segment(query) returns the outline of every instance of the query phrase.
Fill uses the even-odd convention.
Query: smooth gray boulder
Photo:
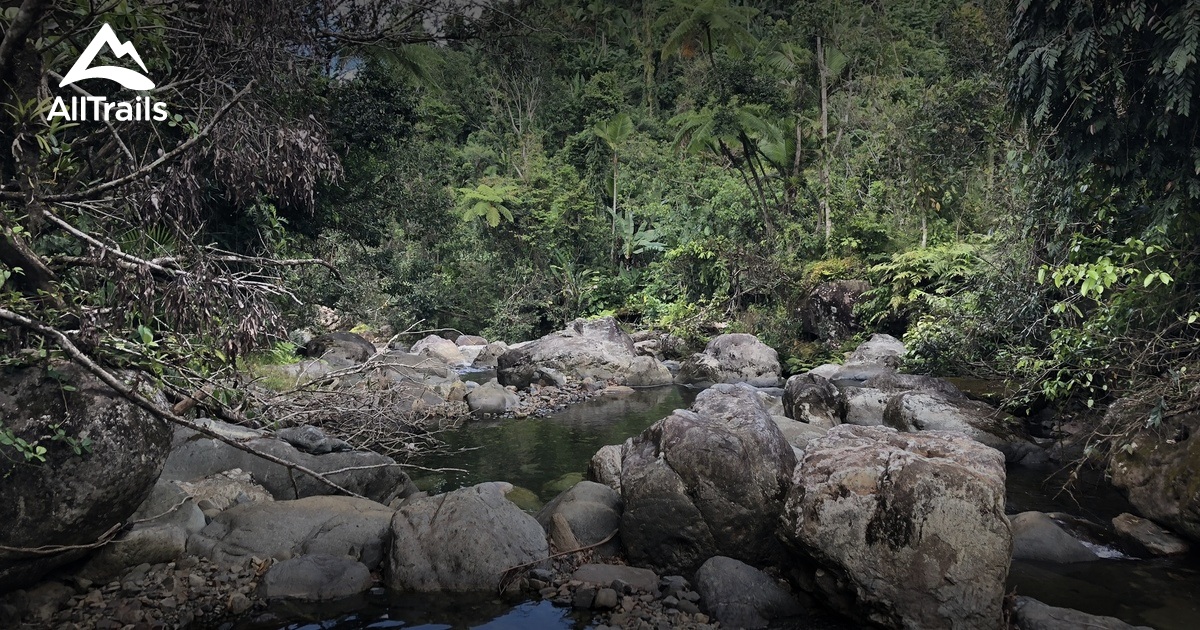
[[[672,384],[674,378],[669,369],[653,356],[635,356],[631,362],[628,374],[625,379],[625,384],[632,387],[654,387]]]
[[[1123,513],[1112,519],[1112,524],[1116,532],[1122,539],[1127,547],[1131,547],[1134,552],[1144,556],[1165,556],[1185,554],[1190,550],[1190,545],[1185,541],[1167,531],[1148,519],[1144,519],[1128,513]]]
[[[249,473],[255,482],[263,486],[278,500],[292,499],[332,493],[332,489],[315,479],[185,428],[176,430],[171,451],[162,470],[162,479],[177,481],[192,481],[237,468]],[[392,458],[368,451],[337,452],[317,455],[302,452],[283,440],[262,436],[242,428],[210,420],[208,426],[228,435],[237,436],[254,449],[306,467],[317,472],[344,470],[328,476],[330,480],[346,489],[381,503],[387,503],[398,497],[405,497],[417,490],[409,478]]]
[[[376,354],[377,350],[375,346],[360,335],[350,332],[334,332],[319,336],[309,342],[304,348],[304,354],[310,358],[324,360],[329,364],[337,367],[341,367],[363,363]]]
[[[659,585],[659,576],[651,570],[623,565],[595,564],[586,564],[576,568],[570,579],[589,584],[603,586],[610,586],[614,581],[619,580],[645,593],[657,593]]]
[[[300,450],[313,455],[321,455],[332,452],[352,451],[353,447],[343,440],[329,437],[319,428],[309,425],[302,425],[282,429],[276,432],[276,437],[285,441]]]
[[[343,496],[314,496],[295,500],[240,504],[218,514],[207,527],[188,538],[187,549],[189,554],[202,556],[225,566],[239,566],[254,556],[284,560],[310,554],[321,554],[352,557],[373,570],[382,565],[389,536],[389,525],[394,512],[386,506],[369,500]]]
[[[757,387],[778,387],[783,383],[782,372],[776,351],[752,335],[743,333],[722,334],[710,340],[703,353],[694,354],[683,362],[675,381],[684,384],[745,383]]]
[[[622,489],[621,482],[624,454],[631,441],[627,441],[624,445],[607,445],[598,450],[590,460],[587,477],[592,481],[605,485],[620,493]]]
[[[642,361],[635,362],[636,354],[633,342],[611,316],[592,320],[579,319],[572,322],[563,330],[522,345],[514,345],[498,359],[497,372],[499,383],[523,389],[538,380],[538,370],[549,369],[576,380],[591,378],[598,382],[612,381],[626,385],[632,376],[637,385],[662,384],[646,380],[661,378],[661,372],[652,368],[658,362],[651,357],[644,357]]]
[[[735,559],[719,556],[708,559],[697,571],[694,581],[707,610],[725,627],[756,629],[766,628],[775,620],[799,615],[804,611],[796,597],[764,572]]]
[[[602,555],[612,555],[619,551],[620,540],[613,535],[618,531],[623,504],[620,493],[606,485],[590,481],[582,481],[553,499],[536,516],[538,523],[549,532],[554,524],[556,516],[565,520],[579,546],[589,546],[606,539],[610,540],[596,550]]]
[[[1098,560],[1099,556],[1064,529],[1049,516],[1040,512],[1032,511],[1015,515],[1010,519],[1013,533],[1013,559],[1058,563],[1086,562]]]
[[[469,346],[476,346],[481,345],[486,346],[489,342],[483,337],[475,335],[460,335],[454,342],[458,347]]]
[[[797,582],[837,609],[862,621],[895,629],[1003,628],[1002,605],[1012,546],[1009,524],[1005,516],[1005,468],[1002,454],[961,435],[941,432],[906,434],[888,428],[839,425],[809,444],[788,492],[782,534],[795,553],[793,565]]]
[[[827,428],[794,420],[790,418],[774,415],[772,418],[789,444],[794,448],[801,451],[805,450],[811,441],[826,434]]]
[[[1133,626],[1113,617],[1091,615],[1077,610],[1050,606],[1029,597],[1018,596],[1014,598],[1011,608],[1013,625],[1018,630],[1153,630],[1146,626]]]
[[[690,410],[678,410],[648,428],[624,450],[621,472],[621,491],[626,505],[621,522],[621,538],[631,563],[669,573],[690,574],[712,555],[724,555],[756,563],[769,563],[778,559],[780,550],[775,536],[776,523],[795,463],[793,450],[765,409],[754,387],[721,383],[700,393]]]
[[[436,335],[429,335],[413,344],[410,349],[410,353],[437,359],[450,366],[464,366],[469,364],[460,351],[457,343]]]
[[[860,426],[884,426],[884,416],[888,403],[894,394],[872,388],[862,387],[845,387],[840,389],[844,397],[846,413],[843,419],[844,423]]]
[[[793,376],[788,379],[784,388],[782,402],[785,416],[806,423],[825,428],[830,428],[842,423],[846,413],[846,400],[841,391],[830,381],[822,376],[807,373]]]
[[[876,333],[867,341],[859,345],[845,361],[845,366],[877,366],[896,369],[902,365],[906,350],[904,344],[896,338],[886,334]]]
[[[1029,458],[1036,458],[1044,452],[1024,434],[1020,421],[1013,417],[984,403],[963,398],[957,398],[930,391],[908,391],[895,394],[889,400],[883,415],[884,424],[905,432],[928,431],[932,430],[959,433],[1002,452],[1009,463],[1018,463]]]
[[[351,557],[321,554],[311,554],[274,563],[263,576],[259,589],[259,595],[267,599],[294,599],[308,601],[317,601],[341,599],[369,590],[374,584],[369,570],[365,565]]]
[[[392,545],[385,575],[387,587],[401,591],[428,592],[495,592],[504,572],[514,566],[536,563],[550,555],[544,532],[536,519],[505,498],[504,492],[512,485],[500,483],[485,483],[444,494],[410,501],[398,509],[391,520]]]
[[[9,371],[0,383],[0,417],[7,432],[44,448],[44,462],[27,463],[14,447],[2,446],[8,456],[0,458],[0,546],[29,548],[91,544],[130,517],[151,493],[170,448],[170,426],[131,403],[83,369],[69,363],[54,361],[45,366]],[[53,569],[86,555],[90,550],[71,550],[56,554],[32,554],[0,550],[0,591],[34,582]],[[71,440],[89,440],[89,448],[79,454],[67,443],[50,439],[58,428]]]
[[[466,399],[468,406],[472,411],[482,414],[501,415],[515,408],[520,402],[519,396],[499,384],[496,379],[491,379],[486,383],[477,387],[467,394]]]

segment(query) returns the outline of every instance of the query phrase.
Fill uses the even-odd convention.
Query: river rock
[[[1013,559],[1060,563],[1088,562],[1100,559],[1095,553],[1065,530],[1049,516],[1041,512],[1031,511],[1015,515],[1010,519],[1013,533]]]
[[[844,423],[860,426],[884,426],[884,413],[893,395],[874,388],[860,387],[854,386],[841,388],[845,403],[846,412],[844,418]]]
[[[619,551],[619,540],[614,535],[619,527],[623,504],[620,493],[606,485],[590,481],[582,481],[556,497],[535,516],[539,524],[549,532],[555,517],[563,517],[579,546],[589,546],[609,538],[608,543],[598,548],[600,555],[611,555]]]
[[[263,576],[258,595],[268,599],[293,599],[313,601],[342,599],[366,591],[372,587],[373,581],[368,567],[351,557],[340,555],[311,554],[274,563]]]
[[[209,510],[222,511],[236,504],[265,502],[274,500],[272,495],[260,485],[254,482],[250,474],[240,469],[233,469],[188,482],[182,481],[168,482],[173,486],[193,498],[197,505]]]
[[[773,415],[772,418],[789,444],[794,448],[803,451],[812,440],[825,435],[828,430],[824,427],[797,421],[783,416]]]
[[[593,320],[574,320],[563,330],[546,336],[521,347],[512,347],[498,359],[498,378],[500,383],[523,389],[535,381],[539,369],[547,368],[578,380],[589,378],[602,382],[612,380],[624,384],[631,375],[636,355],[632,341],[611,316]],[[638,363],[639,374],[645,374],[648,364]]]
[[[862,294],[871,288],[870,283],[860,280],[838,280],[822,283],[816,286],[802,302],[797,311],[803,332],[820,342],[832,347],[838,346],[861,328],[854,312],[854,307]]]
[[[1016,596],[1011,606],[1013,626],[1020,630],[1153,630],[1145,626],[1133,626],[1113,617],[1091,615],[1072,609],[1053,607],[1029,597]]]
[[[1123,513],[1112,519],[1112,524],[1116,533],[1120,536],[1127,546],[1132,548],[1138,554],[1148,556],[1165,556],[1185,554],[1189,551],[1190,547],[1187,543],[1151,521],[1128,513]]]
[[[469,346],[486,346],[489,342],[483,337],[475,335],[460,335],[454,342],[458,347]]]
[[[658,360],[650,356],[635,356],[631,362],[628,374],[625,379],[626,385],[634,387],[652,387],[672,384],[674,378],[670,370]]]
[[[436,335],[429,335],[413,344],[409,353],[438,359],[450,366],[462,366],[470,364],[463,356],[455,342]]]
[[[696,587],[707,608],[720,623],[727,627],[753,629],[767,628],[773,620],[799,615],[803,610],[795,596],[762,571],[732,558],[716,556],[705,562],[696,572],[695,579]]]
[[[508,484],[486,483],[444,494],[411,501],[402,506],[391,520],[392,543],[386,575],[386,584],[393,590],[427,592],[445,591],[452,592],[495,591],[503,573],[509,568],[546,559],[549,553],[545,532],[534,518],[503,497]]]
[[[798,421],[825,428],[829,428],[841,424],[846,414],[846,400],[841,391],[828,380],[818,375],[807,373],[790,377],[785,386],[782,401],[785,415]]]
[[[576,568],[570,579],[584,583],[599,586],[608,586],[618,580],[629,585],[635,589],[647,593],[657,593],[659,584],[659,578],[657,574],[649,569],[620,565],[598,564],[586,564]]]
[[[303,425],[294,427],[289,427],[279,430],[275,436],[287,442],[296,448],[307,453],[318,455],[334,452],[350,451],[354,449],[345,441],[327,436],[321,429],[310,425]]]
[[[370,500],[344,496],[315,496],[295,500],[237,505],[217,515],[208,526],[188,539],[187,551],[226,566],[239,566],[254,556],[284,560],[310,554],[321,554],[350,557],[373,569],[380,567],[384,558],[393,511],[386,506]]]
[[[889,428],[839,425],[809,444],[787,497],[783,534],[796,553],[797,579],[805,589],[818,592],[832,607],[866,622],[894,628],[1003,628],[1002,603],[1013,542],[1005,514],[1005,460],[999,452],[960,435],[941,432],[903,434]]]
[[[1200,414],[1190,413],[1164,419],[1160,427],[1144,429],[1151,412],[1151,405],[1121,400],[1111,406],[1106,414],[1104,424],[1119,431],[1133,426],[1142,427],[1130,439],[1126,448],[1112,448],[1108,470],[1114,485],[1123,490],[1139,513],[1194,541],[1200,541],[1200,436]]]
[[[932,392],[913,391],[898,393],[890,398],[884,411],[883,420],[886,425],[907,432],[935,430],[962,434],[1002,452],[1009,463],[1017,463],[1042,454],[1042,449],[1033,443],[1024,435],[1018,420],[984,403],[963,398],[955,398]]]
[[[467,394],[466,400],[470,410],[483,414],[501,415],[516,407],[520,402],[519,396],[499,384],[496,379],[491,379],[486,383],[476,388]]]
[[[308,343],[304,348],[305,355],[311,358],[324,360],[330,364],[338,367],[359,364],[363,363],[376,354],[377,350],[373,344],[358,334],[350,332],[334,332],[319,336]]]
[[[498,360],[501,355],[508,351],[509,347],[502,342],[493,342],[486,345],[474,358],[472,362],[473,367],[481,369],[496,368],[498,364]]]
[[[794,452],[760,401],[755,389],[749,386],[721,384],[700,392],[690,410],[678,410],[648,428],[625,449],[620,484],[626,507],[621,519],[621,537],[631,562],[668,573],[691,573],[713,555],[724,555],[756,563],[768,563],[777,559],[779,550],[774,531],[795,462]]]
[[[735,333],[716,336],[710,341],[703,353],[694,354],[683,363],[676,381],[685,384],[732,383],[745,383],[757,387],[777,387],[782,384],[781,369],[776,351],[749,334]]]
[[[876,366],[893,369],[897,369],[902,365],[906,350],[904,344],[896,338],[886,334],[876,333],[867,341],[860,344],[846,360],[845,366]]]
[[[628,441],[622,445],[607,445],[598,450],[589,462],[588,477],[591,480],[609,487],[620,493],[622,489],[621,484],[621,479],[624,455],[632,441]]]
[[[189,429],[181,428],[176,430],[172,449],[162,472],[164,480],[191,481],[237,468],[250,473],[254,481],[266,488],[277,501],[331,493],[330,488],[307,475],[292,471],[282,465],[271,462]],[[226,435],[237,436],[252,448],[320,472],[351,468],[355,469],[329,475],[330,480],[348,490],[383,503],[415,492],[415,486],[392,458],[368,451],[337,452],[320,455],[305,454],[283,440],[263,436],[217,421],[209,420],[206,426]]]
[[[9,371],[0,382],[0,417],[5,431],[46,448],[45,461],[26,463],[14,447],[0,446],[6,452],[0,459],[0,546],[18,547],[87,545],[126,521],[151,493],[169,450],[171,432],[167,424],[129,402],[82,368],[63,362],[52,362],[48,366]],[[84,556],[88,550],[74,550],[52,555],[0,551],[0,591],[32,583],[52,569]],[[77,455],[67,443],[51,440],[56,426],[70,439],[90,439],[90,451]]]

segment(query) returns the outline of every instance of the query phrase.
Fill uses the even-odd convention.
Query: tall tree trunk
[[[823,190],[823,195],[820,200],[819,207],[820,218],[823,222],[826,242],[828,244],[831,238],[832,225],[829,200],[831,196],[830,167],[831,154],[828,141],[829,135],[828,71],[822,37],[817,37],[817,58],[820,89],[821,125],[823,154],[823,161],[820,174]]]
[[[610,256],[614,265],[618,264],[617,251],[617,205],[618,183],[618,155],[614,145],[613,152],[613,185],[612,208],[612,239],[611,243]]]
[[[642,33],[640,45],[642,55],[644,90],[644,103],[651,115],[655,114],[657,110],[656,70],[655,61],[651,10],[651,6],[654,0],[642,0]]]

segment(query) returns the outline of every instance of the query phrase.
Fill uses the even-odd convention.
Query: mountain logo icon
[[[113,29],[106,22],[60,83],[60,88],[85,79],[107,79],[118,83],[128,89],[141,91],[153,89],[156,84],[143,74],[130,69],[114,66],[102,66],[90,67],[96,57],[106,45],[118,59],[129,55],[143,71],[147,71],[146,67],[132,43],[120,41]]]

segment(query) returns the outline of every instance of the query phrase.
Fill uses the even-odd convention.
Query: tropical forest
[[[1200,608],[1200,426],[1200,0],[210,0],[0,0],[0,627],[21,629],[582,628],[1192,629]]]

